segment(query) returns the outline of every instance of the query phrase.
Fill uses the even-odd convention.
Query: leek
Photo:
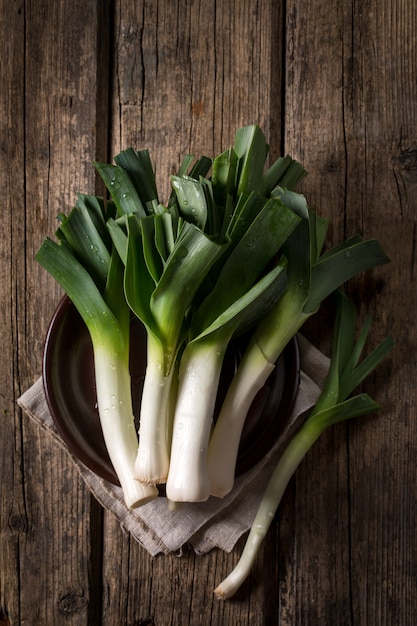
[[[59,283],[72,301],[85,323],[91,338],[93,349],[98,410],[105,443],[113,466],[120,483],[127,508],[133,508],[144,504],[158,495],[158,490],[154,487],[143,485],[134,479],[134,466],[138,443],[132,407],[129,366],[129,321],[130,313],[123,292],[123,265],[114,249],[108,250],[89,216],[85,215],[85,197],[82,210],[77,205],[66,219],[65,217],[57,233],[59,244],[46,237],[35,258]],[[97,207],[95,202],[91,197],[89,202]],[[106,225],[103,217],[100,226]],[[101,232],[105,238],[105,226]]]
[[[261,275],[301,220],[279,197],[270,199],[260,196],[258,190],[279,180],[290,164],[287,159],[286,168],[269,173],[267,184],[264,179],[263,169],[268,149],[264,136],[257,126],[241,129],[236,133],[235,150],[228,150],[213,161],[213,182],[200,176],[198,181],[189,176],[173,177],[173,186],[180,206],[185,206],[185,213],[202,229],[207,230],[210,234],[228,238],[229,244],[211,274],[220,274],[214,277],[200,306],[196,307],[190,322],[190,332],[179,366],[179,387],[173,426],[172,446],[166,492],[171,501],[204,501],[210,496],[210,482],[208,474],[207,451],[213,423],[213,414],[221,368],[227,347],[233,336],[260,320],[280,297],[286,286],[286,279],[278,278],[286,262],[279,264],[262,279]],[[215,198],[225,200],[224,213],[217,212]],[[234,203],[229,200],[236,196]]]
[[[139,444],[135,468],[137,478],[144,482],[156,484],[166,482],[169,467],[171,418],[171,385],[178,353],[185,339],[186,314],[205,275],[223,252],[224,246],[215,243],[195,226],[189,223],[185,224],[166,262],[158,267],[159,252],[155,248],[146,255],[144,220],[138,221],[134,215],[128,218],[129,229],[128,246],[125,273],[125,289],[127,300],[132,310],[145,325],[148,339],[147,354],[147,365],[140,412]]]
[[[213,416],[221,369],[227,347],[234,334],[249,322],[249,318],[257,318],[269,304],[280,296],[286,284],[284,273],[285,261],[279,264],[242,296],[224,311],[195,338],[188,342],[181,357],[179,376],[179,387],[174,419],[169,473],[166,488],[167,497],[173,502],[197,502],[207,500],[210,494],[210,485],[207,462],[207,449],[213,421]]]
[[[235,568],[217,587],[214,592],[218,598],[225,600],[235,594],[249,574],[261,544],[267,533],[288,483],[301,461],[323,432],[331,426],[342,421],[374,412],[379,408],[378,404],[365,393],[348,398],[349,393],[375,368],[391,349],[393,344],[392,338],[388,337],[358,366],[358,361],[363,347],[369,322],[368,320],[356,345],[354,341],[355,319],[355,308],[351,300],[339,290],[337,294],[338,304],[331,362],[326,382],[319,398],[309,417],[292,438],[280,458],[267,486],[251,528],[241,556]]]
[[[255,396],[265,383],[274,364],[288,343],[309,317],[317,312],[323,300],[344,283],[357,274],[390,261],[377,240],[364,241],[358,235],[322,254],[323,235],[326,227],[308,207],[304,197],[294,192],[277,188],[273,193],[301,217],[301,223],[288,238],[283,247],[283,252],[288,259],[288,289],[253,332],[251,340],[228,390],[209,444],[208,459],[212,495],[223,497],[233,488],[236,462],[242,429],[248,412]]]

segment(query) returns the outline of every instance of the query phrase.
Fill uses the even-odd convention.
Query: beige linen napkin
[[[175,512],[168,509],[166,498],[160,497],[133,511],[125,506],[120,488],[105,481],[88,469],[70,452],[54,426],[45,397],[41,377],[18,400],[19,406],[40,426],[50,433],[57,443],[65,449],[92,493],[105,509],[115,515],[123,530],[130,533],[152,555],[180,550],[187,543],[192,545],[196,553],[205,553],[215,547],[230,552],[237,541],[251,526],[264,491],[289,432],[301,422],[305,413],[316,403],[328,369],[329,360],[300,334],[299,337],[301,374],[299,391],[287,430],[267,456],[252,469],[237,479],[232,492],[222,499],[212,497],[206,503],[184,504]]]

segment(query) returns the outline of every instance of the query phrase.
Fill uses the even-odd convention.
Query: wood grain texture
[[[3,176],[3,236],[0,240],[0,295],[2,362],[0,369],[0,462],[2,485],[0,499],[0,625],[167,626],[334,626],[414,626],[417,622],[417,564],[415,523],[417,494],[417,439],[415,377],[416,319],[417,101],[417,7],[412,0],[329,3],[318,0],[255,1],[243,0],[174,0],[55,2],[0,0],[0,163]],[[185,152],[212,155],[229,146],[238,125],[259,122],[271,143],[271,157],[287,152],[302,161],[310,174],[301,187],[311,207],[330,219],[329,244],[357,232],[380,239],[393,262],[349,284],[349,292],[360,305],[360,317],[373,314],[372,346],[390,331],[397,342],[392,355],[366,383],[366,390],[381,403],[382,410],[372,418],[341,425],[324,434],[300,466],[288,488],[250,576],[236,596],[225,604],[214,599],[212,591],[238,560],[244,539],[230,555],[217,550],[200,557],[186,546],[181,553],[151,558],[90,496],[67,457],[16,408],[16,398],[40,375],[44,335],[61,290],[32,259],[43,238],[55,230],[57,212],[70,209],[77,193],[99,189],[91,161],[110,158],[126,146],[148,147],[155,163],[162,202],[169,193],[169,174],[176,171]],[[305,329],[325,350],[329,348],[332,307],[328,305]]]
[[[96,156],[97,116],[97,32],[99,27],[96,4],[90,1],[76,7],[68,3],[5,3],[1,5],[2,79],[8,87],[1,95],[2,145],[2,171],[6,174],[5,196],[6,235],[1,242],[2,273],[1,292],[3,354],[1,372],[2,423],[1,450],[2,468],[1,585],[0,600],[2,612],[12,624],[78,624],[87,623],[93,605],[90,584],[94,579],[91,569],[94,540],[91,535],[94,517],[101,514],[65,454],[61,451],[16,408],[16,398],[41,374],[41,360],[46,327],[62,292],[34,261],[34,255],[45,235],[54,233],[57,213],[67,210],[74,201],[76,191],[94,191],[95,174],[90,161]]]
[[[251,123],[259,123],[267,135],[273,139],[275,154],[280,145],[281,65],[281,11],[277,3],[241,0],[230,2],[206,2],[183,0],[167,3],[159,0],[136,3],[122,1],[117,3],[114,24],[115,60],[115,80],[113,95],[111,147],[113,154],[130,145],[149,147],[155,162],[158,186],[165,201],[169,192],[169,174],[176,171],[184,154],[216,154],[231,145],[236,127]]]
[[[413,521],[417,489],[415,468],[416,446],[415,396],[404,388],[404,381],[411,381],[415,363],[416,327],[410,317],[416,309],[415,290],[409,290],[415,270],[415,215],[404,206],[415,188],[415,171],[409,163],[416,137],[416,85],[409,82],[415,65],[415,41],[405,54],[406,32],[411,33],[416,19],[415,6],[410,3],[340,3],[326,6],[313,2],[288,2],[287,26],[288,40],[285,122],[285,148],[300,157],[310,173],[303,186],[313,207],[332,220],[332,242],[358,232],[381,239],[393,263],[388,267],[376,270],[351,284],[348,291],[360,304],[361,317],[370,312],[375,317],[371,343],[375,344],[389,331],[397,343],[392,355],[365,384],[366,389],[383,407],[377,418],[355,422],[327,433],[309,455],[297,474],[289,508],[289,523],[302,526],[285,558],[290,565],[284,580],[286,590],[297,579],[295,603],[301,623],[412,624],[416,615],[416,601],[410,599],[410,590],[415,576],[416,537]],[[316,337],[325,332],[316,322],[311,330]],[[398,585],[398,563],[405,567]]]
[[[0,445],[0,475],[2,479],[0,498],[1,531],[0,540],[0,619],[7,620],[7,607],[11,608],[18,621],[20,596],[19,588],[20,544],[27,531],[27,521],[23,493],[23,477],[19,467],[23,450],[20,419],[15,409],[15,401],[19,392],[18,381],[15,377],[18,349],[17,343],[18,329],[15,282],[25,280],[17,265],[16,258],[21,237],[13,215],[24,203],[24,173],[19,165],[23,162],[24,104],[21,86],[23,81],[24,19],[15,5],[13,12],[8,12],[1,26],[1,76],[5,86],[0,102],[0,159],[6,190],[6,209],[3,213],[4,235],[0,244],[0,271],[1,293],[0,306],[2,325],[2,345],[3,357],[0,369],[1,428]],[[5,3],[1,4],[3,14],[5,14]],[[11,33],[5,38],[5,32]]]

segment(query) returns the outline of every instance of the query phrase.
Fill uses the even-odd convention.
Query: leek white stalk
[[[295,335],[307,316],[300,314],[299,308],[290,291],[286,291],[282,296],[279,302],[280,310],[285,312],[285,324],[280,324],[283,320],[275,316],[275,324],[273,328],[269,328],[269,333],[275,337],[274,353],[268,352],[257,343],[257,335],[255,331],[229,387],[210,441],[208,455],[208,468],[211,485],[211,494],[221,498],[228,494],[233,487],[235,476],[235,470],[241,435],[248,412],[255,397],[265,384],[275,367],[275,363],[291,338]]]
[[[160,342],[153,337],[152,333],[148,333],[147,364],[141,402],[139,436],[139,445],[135,455],[135,476],[139,479],[150,484],[158,484],[165,483],[168,475],[170,448],[170,435],[171,385],[174,372],[174,367],[169,368],[169,373],[165,373],[163,365],[163,357],[160,353]]]
[[[92,337],[94,358],[97,399],[100,421],[104,439],[109,456],[123,491],[126,506],[131,509],[143,505],[158,496],[158,491],[156,487],[143,484],[136,480],[134,476],[134,468],[137,451],[137,437],[131,399],[130,374],[126,363],[119,351],[118,347],[111,342],[103,342],[101,338]]]
[[[207,461],[211,495],[222,498],[230,492],[234,485],[236,464],[241,436],[246,417],[255,396],[264,385],[274,369],[275,365],[266,360],[262,352],[255,344],[250,354],[251,366],[239,368],[238,373],[233,378],[209,443]],[[239,393],[235,393],[235,389],[239,389]]]
[[[167,498],[173,502],[199,502],[207,500],[210,494],[210,484],[207,471],[207,448],[212,426],[213,414],[224,351],[213,342],[207,341],[188,344],[181,358],[179,380],[179,385],[173,429],[170,467],[166,487]]]

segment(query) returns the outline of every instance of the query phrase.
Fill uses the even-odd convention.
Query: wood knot
[[[27,532],[28,526],[26,516],[19,514],[13,513],[9,516],[8,523],[9,527],[13,533],[18,534],[22,534]]]
[[[327,174],[328,173],[332,174],[338,172],[340,168],[340,159],[335,155],[330,155],[326,160],[323,165],[321,170],[323,174]]]
[[[70,592],[63,596],[59,601],[58,606],[60,613],[67,615],[74,613],[84,608],[88,603],[86,598],[82,589],[78,589]]]
[[[73,97],[72,95],[63,93],[63,94],[60,95],[60,101],[61,105],[65,108],[72,108],[73,104]]]
[[[407,171],[413,170],[417,170],[417,147],[409,147],[411,148],[401,150],[397,157],[395,159],[396,164],[398,165],[400,169]]]

